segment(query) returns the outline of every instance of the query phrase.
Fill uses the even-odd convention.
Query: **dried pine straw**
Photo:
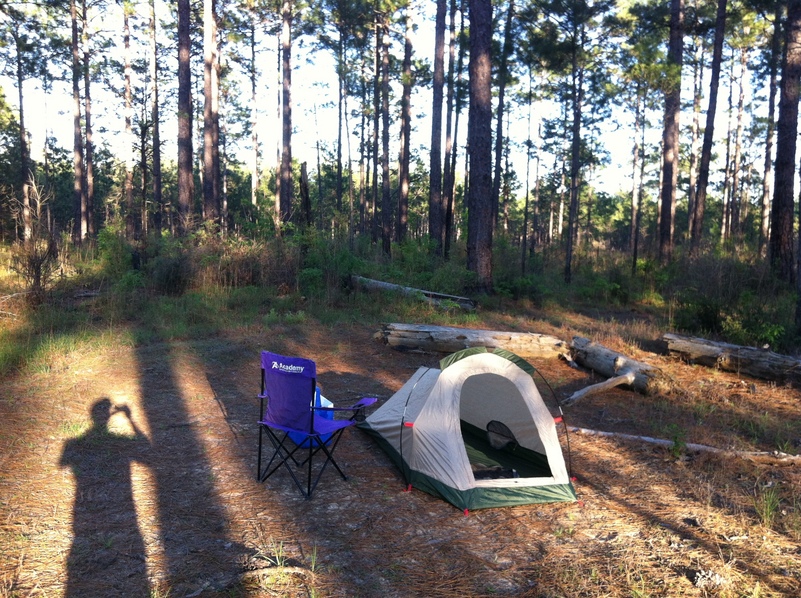
[[[372,440],[357,430],[348,430],[337,453],[349,477],[347,483],[328,470],[312,501],[303,500],[284,472],[259,485],[254,479],[258,353],[266,337],[255,333],[228,338],[135,348],[118,346],[102,355],[84,350],[61,356],[49,371],[30,371],[0,383],[0,595],[62,595],[69,585],[83,584],[84,595],[118,595],[136,581],[152,596],[213,596],[222,593],[247,596],[619,596],[801,596],[801,479],[797,465],[746,461],[721,454],[694,453],[681,448],[694,442],[739,451],[797,450],[801,412],[798,391],[686,365],[617,341],[616,349],[666,370],[682,391],[644,397],[622,389],[587,398],[564,412],[570,426],[673,440],[674,447],[650,446],[624,439],[570,434],[572,472],[580,502],[475,511],[466,518],[458,509],[419,491],[406,492],[401,474]],[[325,395],[342,404],[365,395],[385,400],[421,365],[436,365],[439,355],[401,354],[371,342],[372,331],[355,325],[334,335],[324,326],[309,323],[271,333],[271,349],[317,359]],[[77,462],[88,496],[77,496],[75,466],[64,462],[65,447],[91,429],[90,407],[106,397],[114,406],[128,406],[139,437],[122,411],[111,416],[109,436],[94,438],[100,452]],[[593,381],[592,375],[553,360],[534,363],[562,398]],[[103,483],[120,472],[102,470],[124,454],[131,496],[121,503],[120,488]],[[73,533],[74,512],[98,502],[102,516],[76,540]],[[86,557],[84,569],[69,569],[68,560],[76,551]],[[556,404],[544,388],[546,403]]]

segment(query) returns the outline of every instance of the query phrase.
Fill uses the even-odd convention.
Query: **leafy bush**
[[[99,231],[97,239],[98,253],[104,274],[114,281],[118,280],[127,272],[131,270],[133,263],[133,249],[124,236],[125,230],[122,220],[109,223]]]
[[[177,296],[183,294],[190,286],[192,279],[192,264],[187,254],[182,252],[175,255],[160,255],[153,259],[149,266],[151,284],[156,291],[165,295]]]

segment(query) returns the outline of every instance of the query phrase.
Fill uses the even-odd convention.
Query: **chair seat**
[[[352,420],[331,420],[315,414],[313,419],[314,423],[314,433],[283,425],[278,422],[265,419],[260,420],[259,424],[283,431],[295,434],[302,436],[304,440],[308,437],[330,434],[354,424]]]

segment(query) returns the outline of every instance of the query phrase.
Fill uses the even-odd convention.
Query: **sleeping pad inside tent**
[[[530,374],[534,369],[517,355],[500,350],[490,353],[483,349],[472,348],[456,353],[441,361],[441,369],[422,367],[384,404],[359,425],[374,436],[398,466],[409,484],[446,500],[463,510],[535,503],[575,500],[576,496],[565,465],[553,417],[542,399]]]

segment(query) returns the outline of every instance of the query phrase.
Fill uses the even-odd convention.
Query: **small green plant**
[[[772,527],[779,509],[781,498],[777,487],[775,485],[758,488],[755,492],[753,503],[758,517],[763,526],[767,528]]]
[[[310,556],[310,569],[313,574],[316,570],[318,558],[317,547],[315,543],[312,548],[312,552]]]
[[[558,538],[563,538],[572,537],[575,533],[575,529],[571,527],[556,526],[558,527],[554,530],[554,535]]]
[[[672,456],[677,459],[681,457],[685,452],[687,447],[686,444],[686,430],[677,424],[672,423],[667,426],[667,433],[670,439],[673,443],[669,450]]]

